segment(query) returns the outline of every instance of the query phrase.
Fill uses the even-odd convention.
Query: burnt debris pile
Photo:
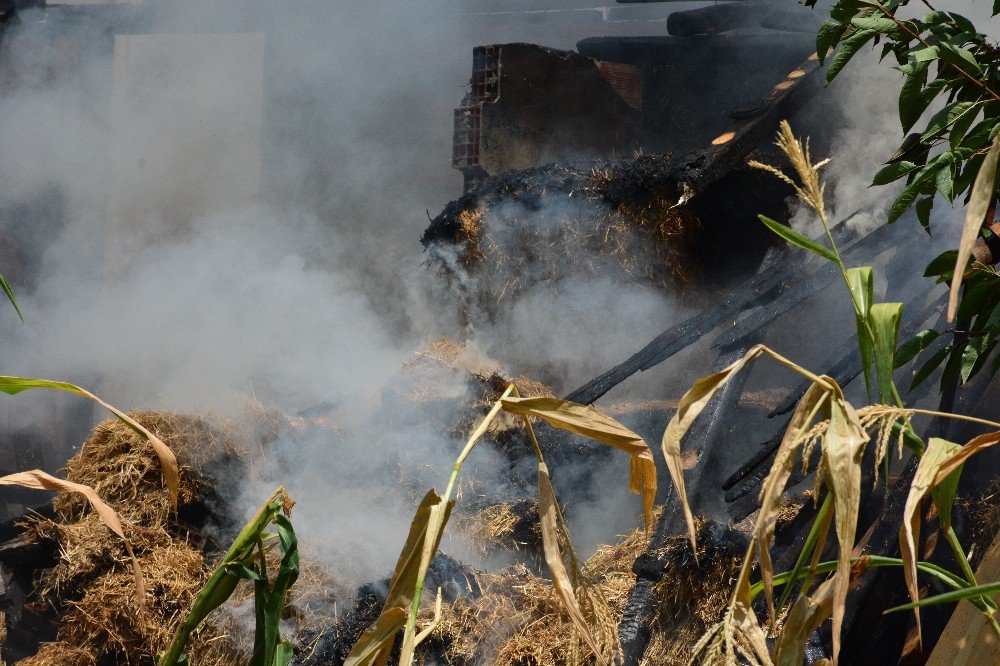
[[[174,16],[168,4],[0,2],[0,96],[77,78],[73,58],[94,50],[93,80],[106,87],[88,115],[114,97],[114,110],[91,150],[112,155],[91,216],[101,219],[99,287],[120,295],[128,316],[161,303],[152,297],[134,309],[115,272],[160,285],[177,281],[169,263],[241,295],[234,310],[263,310],[279,334],[253,337],[256,320],[223,310],[218,299],[180,307],[182,326],[202,326],[221,357],[198,371],[225,373],[242,362],[253,368],[230,376],[242,389],[260,380],[282,408],[251,400],[227,416],[138,409],[94,426],[92,407],[59,409],[45,432],[21,417],[2,473],[50,465],[38,440],[73,451],[58,458],[59,474],[78,490],[43,495],[4,485],[0,521],[0,662],[29,666],[147,666],[158,663],[217,571],[238,572],[242,582],[192,632],[183,650],[192,665],[246,665],[262,641],[273,589],[284,658],[305,665],[341,664],[372,648],[351,666],[395,664],[411,647],[399,634],[418,635],[413,664],[516,666],[684,664],[705,632],[732,630],[735,608],[767,618],[766,562],[748,557],[773,463],[781,460],[801,400],[827,378],[838,383],[808,418],[830,431],[833,399],[863,403],[868,373],[838,266],[792,246],[759,221],[762,215],[836,249],[846,266],[872,266],[880,281],[907,295],[898,324],[900,340],[943,324],[944,290],[929,290],[913,268],[930,257],[915,213],[887,226],[883,210],[840,196],[827,228],[811,227],[790,183],[748,163],[755,160],[792,174],[799,165],[772,142],[785,119],[811,138],[813,157],[838,159],[840,112],[822,91],[823,68],[815,54],[815,14],[749,1],[660,14],[649,0],[596,8],[577,0],[543,0],[541,9],[500,11],[486,0],[458,4],[490,43],[473,48],[469,87],[453,114],[451,166],[462,174],[462,194],[403,233],[383,220],[413,206],[383,199],[421,188],[401,177],[370,196],[361,173],[358,199],[326,197],[342,174],[384,168],[369,151],[392,143],[396,163],[419,117],[409,109],[357,132],[364,149],[340,137],[341,119],[316,120],[339,100],[346,49],[312,56],[330,40],[325,27],[350,16],[328,3],[302,4],[302,16],[276,29],[263,5]],[[844,614],[840,664],[924,663],[953,617],[929,607],[919,631],[908,613],[884,613],[910,600],[898,569],[872,560],[872,553],[896,555],[917,459],[889,456],[880,468],[872,445],[861,460],[856,549]],[[774,573],[825,566],[842,552],[829,536],[809,562],[799,556],[814,524],[840,524],[817,501],[819,445],[787,471],[787,492],[759,524],[778,527],[768,552]],[[51,217],[81,238],[71,216],[74,192],[46,183],[30,203],[0,201],[0,267],[22,294],[43,303],[46,244],[20,232]],[[602,358],[585,358],[568,342],[579,324],[552,312],[519,343],[540,347],[534,359],[511,358],[504,345],[536,321],[537,310],[581,284],[582,315],[603,325],[617,298],[639,293],[670,310],[636,346],[601,333]],[[969,565],[1000,568],[997,469],[968,460],[952,518],[954,533],[969,550]],[[961,406],[965,414],[984,414],[997,398],[987,378],[912,392],[906,398],[938,412],[908,413],[923,437],[967,441],[978,431],[924,417]],[[495,27],[517,14],[528,23],[558,15],[601,25],[571,50],[528,43]],[[722,376],[763,343],[803,362],[804,376],[754,365],[694,407],[678,400],[696,376]],[[260,497],[279,484],[268,507],[275,516],[241,558],[228,559]],[[830,664],[835,644],[826,616],[803,632],[805,664]],[[367,52],[391,81],[385,98],[406,107],[406,57]],[[21,72],[6,60],[8,28],[48,55]],[[181,340],[142,377],[170,374],[203,358]],[[324,308],[303,345],[271,364],[254,362],[274,346],[296,347],[297,315]],[[947,550],[925,535],[922,572],[954,567]],[[670,449],[668,425],[694,411],[680,452]],[[169,116],[180,119],[155,151],[141,141]],[[126,364],[90,371],[95,386],[115,386]],[[920,581],[929,595],[965,585],[944,575]],[[183,115],[230,82],[241,94],[219,93],[203,118]],[[207,391],[176,385],[164,404],[183,392],[193,413]],[[78,489],[92,489],[121,521],[124,540],[94,500]],[[264,239],[217,254],[231,239],[260,231]],[[366,80],[344,98],[357,105],[376,85]],[[790,613],[765,630],[770,652]],[[226,153],[235,168],[217,170],[206,156]],[[208,268],[184,262],[207,244]],[[156,437],[177,457],[175,481]],[[587,285],[611,286],[611,297],[591,298]],[[389,244],[392,235],[409,238],[411,254]],[[920,372],[897,355],[898,376]],[[246,334],[251,352],[227,356]],[[73,31],[77,20],[96,36],[91,42]],[[307,57],[290,46],[307,33]],[[924,523],[942,522],[927,501]],[[630,21],[655,36],[631,35]],[[886,425],[877,444],[891,447]]]
[[[775,161],[770,141],[779,120],[792,116],[815,93],[817,63],[808,60],[810,45],[796,38],[779,47],[752,36],[724,36],[713,40],[666,38],[595,38],[582,41],[577,52],[559,52],[528,44],[500,44],[476,48],[469,94],[456,112],[453,165],[465,175],[465,193],[432,220],[421,240],[436,265],[463,296],[467,307],[490,313],[535,286],[606,276],[675,293],[693,285],[714,285],[752,269],[771,241],[756,221],[757,213],[787,220],[785,200],[792,190],[745,165],[750,156]],[[577,104],[580,94],[606,101],[589,105]]]

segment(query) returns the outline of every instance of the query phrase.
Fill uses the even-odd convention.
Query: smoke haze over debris
[[[566,379],[564,390],[620,362],[684,313],[676,301],[653,289],[627,288],[605,275],[589,282],[559,281],[527,294],[496,320],[459,323],[453,296],[426,266],[418,238],[431,215],[461,191],[461,176],[450,168],[452,108],[464,93],[474,44],[526,40],[564,49],[593,34],[596,25],[529,16],[521,20],[461,14],[456,2],[375,1],[360,4],[226,5],[224,9],[158,4],[136,33],[244,33],[263,50],[259,70],[243,58],[232,64],[165,59],[158,83],[145,89],[147,106],[112,101],[123,80],[108,38],[117,28],[99,13],[76,22],[70,9],[52,9],[43,26],[39,11],[24,11],[22,25],[5,34],[0,59],[0,216],[10,223],[10,238],[32,261],[11,273],[28,325],[0,317],[0,351],[5,373],[80,382],[118,406],[233,414],[251,397],[291,414],[321,412],[339,425],[339,437],[288,438],[246,493],[249,508],[281,482],[299,502],[295,515],[304,541],[326,554],[350,578],[362,582],[391,569],[412,511],[412,498],[393,495],[401,473],[417,488],[441,484],[455,456],[455,442],[430,424],[441,418],[422,409],[383,414],[376,407],[422,340],[450,334],[499,359],[513,373]],[[872,167],[893,152],[895,114],[890,103],[848,116],[856,124],[846,128],[829,175],[837,180],[834,210],[846,214],[866,190]],[[69,398],[29,394],[0,401],[0,436],[46,422]],[[225,117],[241,128],[254,128],[254,114],[241,103],[260,104],[259,138],[237,134],[223,142],[202,140],[202,129],[152,115],[162,108],[180,109],[192,119]],[[622,493],[596,508],[581,542],[639,521],[638,505]],[[85,59],[60,63],[37,35],[59,30],[85,46]],[[487,487],[503,485],[489,452],[472,457],[467,472]],[[165,166],[130,191],[147,195],[122,199],[116,187],[152,164]],[[240,169],[252,195],[233,196],[233,184],[205,165]],[[39,454],[50,472],[61,465],[69,451],[53,450]],[[645,388],[683,379],[663,371],[642,378]],[[647,34],[648,25],[606,25],[604,32]],[[113,108],[145,121],[133,127],[116,126]],[[259,144],[259,173],[247,162],[246,144]],[[858,86],[887,80],[861,73]],[[616,457],[614,474],[624,475],[628,464]],[[876,189],[867,200],[882,200],[885,193]]]

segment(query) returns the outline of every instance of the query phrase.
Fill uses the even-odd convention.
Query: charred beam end
[[[762,268],[739,292],[731,295],[719,304],[669,328],[624,362],[569,394],[567,400],[589,404],[595,401],[623,381],[637,372],[648,370],[695,342],[738,313],[754,306],[769,302],[778,296],[780,287],[793,275],[797,274],[806,264],[809,258],[805,252],[798,252]],[[853,215],[834,225],[831,230],[839,243],[848,244],[858,241],[856,233],[844,223],[852,219]]]
[[[683,37],[719,33],[743,27],[749,27],[754,25],[758,22],[764,5],[758,2],[740,2],[715,5],[686,11],[672,12],[667,19],[667,30],[669,35]]]
[[[734,128],[714,139],[710,147],[698,152],[679,166],[674,175],[676,181],[681,184],[684,190],[696,193],[742,163],[756,147],[772,139],[780,121],[789,118],[822,87],[821,77],[816,75],[821,69],[814,54],[796,69],[791,71],[784,80],[776,84],[763,101],[768,105],[763,113],[738,123]]]
[[[821,87],[816,73],[820,70],[814,55],[801,68],[793,71],[785,80],[776,85],[767,99],[767,110],[717,138],[710,147],[692,154],[676,163],[669,163],[656,156],[644,156],[621,161],[613,166],[609,190],[617,200],[629,200],[639,195],[671,183],[683,199],[711,184],[745,160],[752,150],[772,136],[780,121],[788,117]],[[636,372],[647,370],[699,339],[735,313],[780,285],[786,277],[804,265],[805,258],[799,255],[758,274],[738,297],[729,299],[721,305],[667,330],[623,363],[569,394],[565,399],[588,404],[592,403]]]

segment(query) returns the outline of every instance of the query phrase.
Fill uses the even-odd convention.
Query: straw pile
[[[434,663],[438,659],[450,664],[488,663],[503,666],[534,664],[541,666],[591,663],[592,655],[569,620],[549,581],[518,565],[496,573],[481,573],[478,578],[483,594],[475,599],[459,598],[443,608],[441,620],[424,646],[423,663]],[[623,537],[615,544],[603,546],[583,564],[577,594],[583,612],[607,660],[618,650],[617,626],[635,580],[632,565],[636,557],[645,550],[647,542],[645,530],[638,529]],[[429,606],[422,610],[420,621],[425,626],[434,616]]]
[[[208,516],[226,516],[226,493],[219,478],[203,471],[212,469],[234,474],[247,458],[230,428],[203,418],[138,410],[130,415],[170,446],[177,456],[180,472],[177,520],[171,514],[171,506],[152,447],[117,418],[101,423],[65,468],[67,480],[92,486],[120,515],[147,585],[144,611],[136,602],[134,575],[120,541],[102,524],[86,502],[71,493],[60,493],[52,501],[59,521],[34,516],[28,526],[41,539],[55,539],[59,545],[59,564],[39,574],[37,596],[61,610],[57,643],[49,644],[21,664],[90,663],[110,659],[119,664],[145,663],[166,645],[210,573],[205,551],[206,543],[198,531]],[[225,665],[243,663],[246,654],[228,637],[225,621],[208,625],[194,636],[191,653],[202,663]],[[185,521],[186,515],[197,519],[197,526]]]
[[[487,313],[495,312],[499,305],[514,300],[536,285],[554,284],[563,278],[584,279],[606,276],[669,290],[685,285],[698,275],[693,250],[699,221],[687,207],[676,207],[674,199],[655,197],[639,202],[620,202],[613,207],[585,195],[579,198],[525,205],[522,201],[512,202],[505,197],[476,201],[455,214],[453,238],[456,266],[442,265],[445,275],[466,292],[467,299]],[[594,171],[588,180],[588,190],[599,191],[606,177],[603,172]]]
[[[423,418],[439,418],[438,428],[459,442],[464,440],[513,381],[522,396],[553,396],[551,389],[538,382],[523,376],[510,376],[499,363],[468,344],[457,344],[445,337],[427,342],[403,368],[394,384],[392,399],[399,400],[421,407]],[[490,428],[488,439],[498,448],[507,450],[511,457],[517,457],[526,443],[520,437],[512,437],[519,427],[513,418],[502,413]]]
[[[176,454],[180,469],[178,513],[174,517],[151,445],[118,420],[102,422],[65,468],[68,480],[91,485],[120,515],[144,577],[146,592],[144,610],[136,603],[133,570],[121,544],[85,503],[69,493],[60,493],[53,501],[58,520],[34,516],[26,524],[38,539],[54,540],[60,546],[57,566],[39,573],[36,596],[59,610],[58,642],[43,645],[35,656],[18,663],[28,666],[59,664],[148,664],[166,646],[214,568],[214,559],[220,555],[239,526],[232,523],[229,499],[237,493],[224,479],[243,478],[260,443],[274,437],[283,427],[296,427],[294,421],[255,405],[247,422],[229,423],[185,415],[138,411],[130,415],[166,443]],[[187,649],[193,663],[220,666],[246,664],[252,639],[252,589],[244,584],[231,599],[194,633]],[[336,594],[343,592],[326,569],[303,559],[300,578],[293,590],[286,613],[300,653],[304,655],[333,623]],[[199,530],[207,524],[223,543],[207,537]]]
[[[658,555],[658,560],[667,562],[663,577],[654,588],[658,602],[658,612],[653,622],[651,639],[640,663],[644,666],[680,666],[687,665],[692,648],[708,627],[718,621],[725,609],[740,569],[746,544],[711,532],[719,530],[720,526],[697,519],[699,552],[696,562],[687,537],[683,534],[672,538]]]

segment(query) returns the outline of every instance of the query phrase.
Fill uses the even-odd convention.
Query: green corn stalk
[[[257,622],[254,651],[249,666],[287,666],[292,655],[291,644],[281,641],[278,630],[281,611],[287,592],[298,576],[299,562],[296,537],[290,521],[282,512],[287,497],[283,489],[279,487],[240,532],[215,571],[198,595],[187,617],[177,629],[168,649],[158,657],[158,666],[183,666],[188,664],[188,657],[183,651],[192,632],[233,594],[240,580],[254,581]],[[282,558],[273,586],[268,581],[264,548],[265,530],[271,524],[276,525]]]

